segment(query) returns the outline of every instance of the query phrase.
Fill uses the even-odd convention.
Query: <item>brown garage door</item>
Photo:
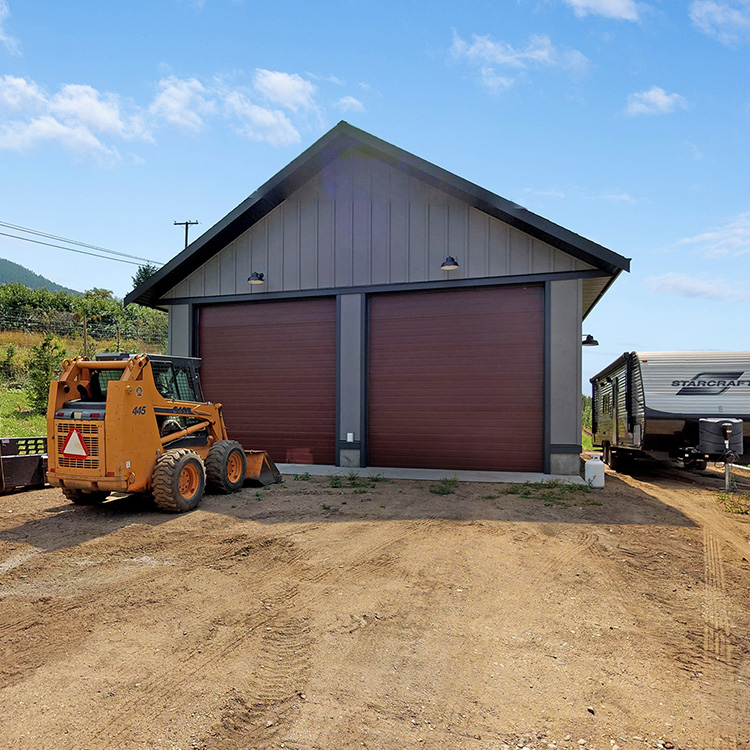
[[[543,289],[538,286],[378,295],[370,298],[369,315],[369,465],[386,466],[519,471],[541,471],[543,457]]]
[[[275,461],[282,462],[333,464],[335,460],[336,333],[335,298],[316,298],[303,300],[208,306],[201,308],[199,316],[199,351],[203,360],[201,375],[206,398],[224,404],[224,416],[230,436],[249,448],[268,450]]]

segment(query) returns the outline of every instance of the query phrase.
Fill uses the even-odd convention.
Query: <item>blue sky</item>
[[[749,349],[750,291],[750,0],[696,0],[684,2],[617,0],[558,0],[390,2],[361,1],[252,3],[248,0],[131,0],[127,3],[0,0],[0,220],[161,262],[182,250],[184,234],[172,221],[199,220],[193,240],[342,118],[632,259],[632,273],[622,275],[583,325],[602,345],[584,351],[584,380],[628,349]],[[136,267],[44,248],[0,236],[0,254],[75,289],[104,287],[124,296]]]

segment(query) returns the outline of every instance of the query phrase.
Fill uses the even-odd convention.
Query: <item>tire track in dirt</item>
[[[307,678],[298,680],[296,688],[282,682],[282,686],[275,686],[277,676],[269,666],[269,673],[263,674],[252,700],[236,694],[231,696],[224,710],[225,715],[221,723],[222,738],[209,741],[205,738],[200,746],[209,750],[233,750],[249,731],[253,731],[253,748],[277,747],[282,740],[288,748],[299,747],[288,735],[290,727],[282,722],[301,700],[299,693]],[[312,570],[301,570],[299,576],[300,585],[333,584],[343,579],[349,584],[366,574],[373,575],[387,571],[391,579],[396,571],[394,562],[397,558],[395,552],[420,531],[429,528],[435,523],[428,518],[403,523],[399,522],[401,529],[395,534],[391,523],[374,526],[368,524],[353,538],[352,547],[341,549],[337,561],[321,563]],[[274,642],[270,641],[263,645],[270,657],[264,663],[271,665],[274,661]],[[371,645],[369,637],[366,644]]]
[[[217,727],[201,738],[199,746],[208,750],[232,750],[243,745],[252,736],[256,743],[253,747],[262,747],[257,743],[258,731],[264,732],[264,744],[274,742],[283,720],[302,698],[310,667],[310,647],[313,640],[307,620],[294,614],[296,607],[289,601],[299,593],[295,590],[292,595],[285,597],[283,604],[287,609],[283,613],[275,611],[271,626],[263,635],[258,651],[253,656],[254,667],[248,685],[230,690],[222,710],[222,717]]]
[[[250,688],[234,692],[228,698],[222,725],[221,739],[204,738],[202,746],[214,748],[234,747],[250,726],[263,725],[269,713],[274,713],[273,728],[262,727],[269,742],[275,737],[279,714],[290,710],[299,691],[306,681],[307,661],[303,656],[310,644],[310,632],[305,620],[293,614],[298,608],[299,585],[287,583],[294,580],[307,584],[356,576],[359,570],[391,569],[393,559],[386,551],[402,543],[419,528],[431,521],[412,521],[396,536],[385,529],[381,537],[358,549],[353,559],[343,555],[344,563],[323,565],[312,573],[298,563],[302,553],[286,539],[234,537],[229,540],[238,547],[219,556],[218,565],[214,554],[201,555],[214,561],[209,566],[225,570],[252,554],[256,566],[263,567],[259,557],[266,554],[269,566],[277,560],[278,544],[282,545],[281,562],[289,569],[278,588],[257,593],[266,606],[243,621],[240,633],[226,637],[206,651],[205,643],[201,642],[183,656],[177,667],[158,677],[141,683],[139,693],[118,710],[118,715],[96,729],[87,741],[100,748],[120,748],[125,733],[130,729],[130,714],[136,710],[141,720],[156,721],[163,711],[163,706],[179,699],[180,684],[191,680],[236,652],[250,635],[265,627],[258,657],[259,668]]]
[[[660,486],[636,480],[630,480],[653,497],[683,513],[702,529],[704,564],[703,638],[701,658],[706,674],[714,677],[716,697],[721,699],[724,728],[739,726],[735,699],[737,691],[738,661],[733,642],[727,603],[722,543],[732,546],[741,556],[750,557],[750,541],[747,536],[731,526],[719,506],[706,504],[705,495],[717,491],[705,488],[698,489],[693,493],[686,494],[685,488],[674,482],[665,482]],[[715,750],[735,750],[738,746],[738,738],[734,731],[717,728],[713,746]]]
[[[163,714],[164,706],[178,704],[183,693],[182,685],[200,681],[201,674],[216,669],[216,665],[228,660],[241,649],[245,641],[257,635],[259,630],[266,628],[261,641],[261,661],[262,679],[253,681],[252,692],[258,691],[259,697],[246,704],[245,721],[250,721],[263,709],[289,696],[292,684],[301,681],[297,673],[303,663],[300,658],[309,642],[309,630],[304,620],[294,615],[294,605],[300,589],[293,582],[300,571],[289,571],[280,582],[258,593],[264,607],[248,614],[239,626],[232,627],[208,644],[206,638],[202,638],[177,661],[174,667],[151,678],[141,681],[137,694],[119,706],[117,714],[93,730],[82,745],[101,748],[119,748],[123,746],[123,735],[130,730],[133,715],[137,712],[140,721],[154,726]],[[238,723],[234,731],[241,731]]]
[[[573,540],[562,537],[555,537],[556,546],[545,550],[543,562],[537,565],[531,564],[535,569],[530,574],[529,584],[523,588],[523,592],[518,601],[519,606],[527,605],[535,598],[542,596],[544,583],[548,587],[555,585],[555,577],[571,563],[594,546],[598,541],[595,535],[586,531],[580,531]]]
[[[734,661],[734,653],[729,616],[726,604],[726,594],[723,559],[720,541],[711,529],[703,527],[704,564],[704,603],[703,612],[704,626],[703,655],[708,671],[714,666],[711,662],[718,661],[725,669],[720,669],[721,680],[724,684],[721,691],[726,701],[726,724],[731,727],[737,726],[737,715],[734,699],[735,695],[737,670]],[[715,738],[714,750],[733,750],[737,748],[737,738],[735,734],[722,732]]]
[[[726,596],[722,553],[720,543],[713,532],[704,527],[703,532],[705,578],[704,587],[704,632],[703,647],[705,655],[730,666],[733,659],[733,649],[729,619],[725,600]]]

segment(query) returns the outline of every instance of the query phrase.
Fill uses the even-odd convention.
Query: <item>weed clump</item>
[[[750,493],[731,493],[724,492],[719,493],[718,500],[723,506],[725,512],[743,515],[750,515]]]
[[[430,493],[438,495],[445,495],[454,494],[459,486],[459,480],[455,477],[450,478],[444,478],[437,481],[430,485],[429,489]]]
[[[546,507],[556,506],[569,507],[571,503],[581,502],[583,496],[589,495],[593,490],[588,485],[567,483],[560,480],[553,480],[548,482],[541,482],[510,485],[504,490],[505,494],[513,494],[528,498],[543,500]],[[601,502],[586,499],[582,501],[588,505],[601,505]]]

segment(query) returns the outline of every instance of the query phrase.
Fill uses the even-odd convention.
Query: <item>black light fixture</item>
[[[264,273],[253,272],[248,279],[248,283],[252,285],[260,285],[264,284]]]
[[[599,342],[590,334],[586,334],[582,341],[582,346],[598,346]]]
[[[441,270],[447,271],[459,269],[459,265],[454,257],[449,255],[441,265]]]

